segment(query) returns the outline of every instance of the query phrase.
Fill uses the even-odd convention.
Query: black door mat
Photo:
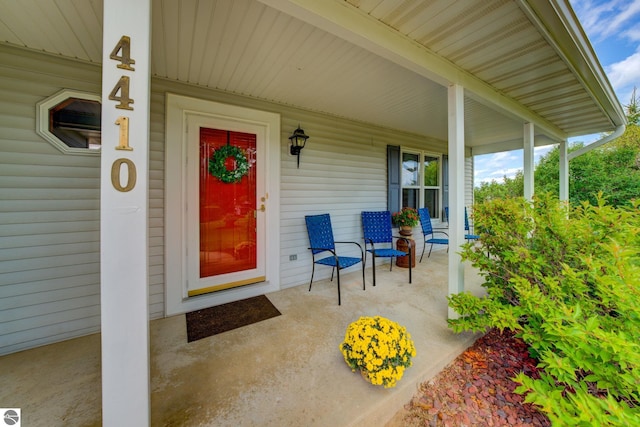
[[[188,342],[194,341],[244,326],[259,322],[277,316],[281,314],[265,295],[258,296],[217,306],[191,312],[186,314],[187,333]]]

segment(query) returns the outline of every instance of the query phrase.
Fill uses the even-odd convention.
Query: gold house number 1
[[[131,151],[134,149],[129,146],[129,117],[119,116],[115,122],[115,124],[119,126],[119,144],[116,148],[116,150],[120,150]]]
[[[111,170],[111,179],[113,187],[118,191],[123,192],[131,191],[135,187],[137,176],[136,165],[130,159],[119,158],[114,161]],[[110,54],[110,59],[120,62],[116,68],[134,72],[135,70],[132,65],[135,64],[135,60],[131,58],[130,52],[131,46],[131,40],[129,36],[122,36]],[[117,101],[116,109],[133,110],[131,105],[135,101],[129,97],[130,79],[128,76],[121,76],[109,95],[109,100]],[[116,150],[131,151],[134,149],[129,146],[129,117],[123,116],[119,116],[115,122],[119,127],[119,143],[115,148]],[[127,178],[125,186],[121,184],[120,175],[120,169],[124,165],[127,172]]]

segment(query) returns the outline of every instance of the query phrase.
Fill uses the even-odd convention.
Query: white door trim
[[[168,93],[166,97],[165,193],[165,312],[167,316],[183,313],[271,292],[279,289],[280,276],[279,241],[280,136],[280,114],[273,113],[172,94]],[[185,211],[187,204],[186,192],[187,180],[187,118],[191,113],[220,119],[246,123],[264,128],[266,136],[266,165],[265,178],[268,197],[266,201],[266,281],[258,284],[229,289],[188,298],[186,253],[187,245],[187,216]]]
[[[193,296],[193,292],[205,293],[200,291],[211,289],[233,283],[242,283],[259,282],[259,278],[265,278],[266,256],[266,211],[259,210],[260,206],[268,204],[265,174],[267,161],[266,156],[266,127],[243,121],[223,119],[209,115],[186,113],[185,117],[189,127],[187,158],[187,164],[199,165],[201,153],[200,145],[201,141],[200,128],[216,129],[253,134],[256,138],[256,175],[256,191],[254,201],[256,205],[256,234],[257,254],[256,265],[250,269],[212,276],[200,277],[200,199],[201,195],[198,183],[200,182],[200,167],[190,167],[187,176],[189,184],[187,191],[187,234],[189,238],[187,249],[188,259],[187,269],[189,294]],[[230,288],[235,286],[225,286]]]

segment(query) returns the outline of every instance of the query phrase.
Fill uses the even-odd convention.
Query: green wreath
[[[230,145],[225,145],[215,150],[209,160],[208,167],[209,173],[225,183],[237,183],[248,173],[250,166],[244,151],[237,147]],[[225,160],[229,157],[233,157],[236,162],[236,168],[232,170],[228,170],[225,165]]]

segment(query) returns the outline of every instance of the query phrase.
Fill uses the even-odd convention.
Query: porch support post
[[[559,145],[559,199],[562,201],[569,201],[569,171],[568,148],[567,140],[563,140]]]
[[[150,34],[151,0],[103,0],[102,105],[100,231],[101,267],[102,413],[102,423],[105,427],[116,426],[150,426],[148,276],[148,186],[150,55]]]
[[[524,123],[524,157],[524,198],[530,201],[533,199],[534,189],[534,127],[533,123]]]
[[[458,253],[460,247],[464,242],[464,178],[465,174],[464,153],[464,88],[456,84],[451,84],[448,89],[448,144],[449,166],[449,238],[448,295],[464,292],[464,266]],[[448,308],[448,318],[457,318],[458,314],[453,309]]]

